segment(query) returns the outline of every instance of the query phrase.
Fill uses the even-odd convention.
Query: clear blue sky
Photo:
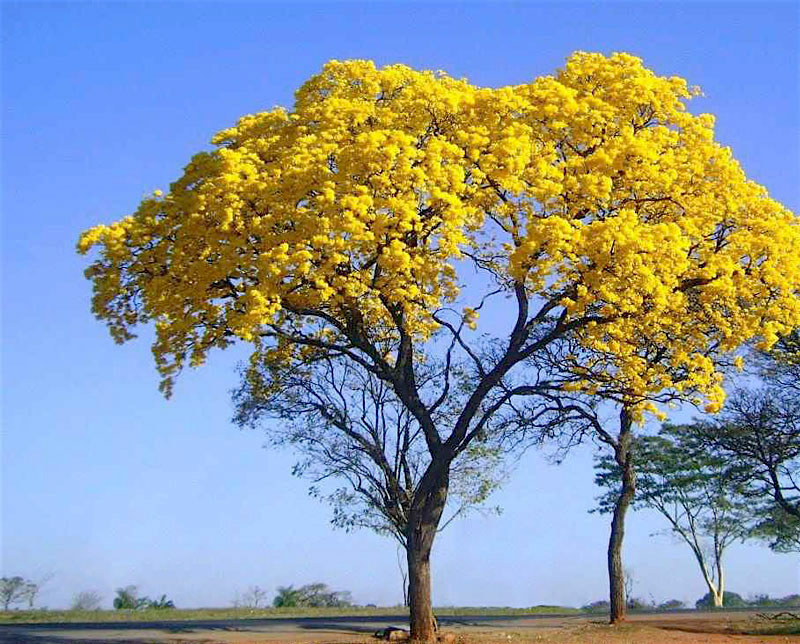
[[[166,593],[180,606],[227,605],[238,589],[320,581],[351,590],[358,602],[393,603],[401,599],[395,548],[390,541],[365,532],[348,535],[330,530],[329,509],[306,497],[306,484],[289,476],[292,456],[260,449],[264,437],[233,428],[228,391],[236,382],[234,367],[242,352],[217,353],[204,369],[184,374],[171,401],[160,398],[146,331],[139,340],[119,348],[89,313],[90,289],[73,246],[81,229],[128,214],[147,191],[168,186],[191,156],[240,115],[291,103],[293,91],[328,59],[364,58],[436,69],[489,86],[519,83],[555,70],[573,50],[633,52],[659,73],[682,75],[706,91],[695,107],[718,115],[718,139],[731,146],[749,174],[795,211],[800,206],[798,152],[798,3],[483,3],[455,4],[87,3],[2,3],[2,573],[35,577],[54,572],[41,601],[50,607],[65,606],[74,592],[95,588],[109,603],[115,587],[136,582],[147,595]],[[437,604],[529,605],[543,603],[581,604],[604,596],[607,518],[588,514],[594,495],[589,447],[556,468],[530,453],[495,501],[506,509],[500,518],[475,517],[450,526],[434,550],[434,599]],[[705,592],[688,549],[666,537],[650,536],[664,525],[643,512],[630,517],[627,559],[635,574],[637,596],[694,600]],[[765,547],[735,545],[730,552],[728,581],[731,591],[782,594],[800,591],[797,557],[771,554]]]

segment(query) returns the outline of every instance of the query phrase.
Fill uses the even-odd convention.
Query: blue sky
[[[147,595],[166,593],[181,606],[225,605],[251,583],[267,588],[320,580],[353,592],[357,601],[390,604],[401,600],[395,546],[373,534],[332,532],[329,509],[306,496],[306,483],[290,477],[291,454],[262,450],[263,436],[232,427],[229,395],[241,349],[215,355],[205,368],[183,375],[170,402],[160,397],[146,330],[138,341],[117,347],[89,312],[90,289],[73,246],[81,229],[129,214],[145,194],[174,180],[191,155],[243,114],[291,103],[293,91],[328,59],[365,58],[447,71],[481,85],[516,84],[556,70],[573,50],[634,52],[660,74],[683,76],[706,92],[693,109],[716,113],[718,139],[731,147],[747,172],[797,213],[800,203],[798,3],[420,3],[22,3],[2,3],[2,574],[35,577],[54,572],[41,600],[51,607],[65,606],[73,593],[94,588],[110,602],[115,587],[135,583]],[[607,518],[587,513],[594,500],[589,446],[557,468],[529,453],[494,501],[506,510],[499,518],[474,517],[449,526],[434,550],[434,599],[437,604],[486,605],[580,604],[604,597]],[[658,518],[640,512],[630,517],[626,556],[642,598],[694,600],[706,592],[688,549],[667,537],[651,535],[664,527]],[[797,556],[771,554],[764,546],[735,545],[729,554],[729,589],[743,593],[800,593]]]

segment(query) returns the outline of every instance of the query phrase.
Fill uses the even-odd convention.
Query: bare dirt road
[[[575,616],[483,617],[445,618],[441,620],[442,631],[455,634],[457,644],[716,644],[737,642],[766,643],[800,642],[800,635],[752,635],[753,626],[766,625],[752,613],[733,612],[713,613],[683,613],[633,615],[626,625],[610,628],[600,617]],[[375,644],[374,632],[388,625],[404,626],[397,618],[350,617],[332,618],[241,620],[222,622],[168,622],[156,623],[0,625],[0,644],[253,644],[260,643],[283,644]]]

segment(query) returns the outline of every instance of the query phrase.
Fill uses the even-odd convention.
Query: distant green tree
[[[300,599],[300,594],[299,590],[290,585],[285,587],[278,587],[276,596],[273,601],[273,607],[297,607]]]
[[[770,385],[761,389],[739,390],[727,401],[720,418],[697,426],[707,448],[717,452],[735,468],[754,509],[758,511],[760,521],[753,535],[768,541],[773,549],[783,552],[796,551],[800,548],[800,379],[795,383],[796,389],[789,387],[794,382],[790,376],[797,373],[793,367],[783,367],[777,372],[763,372]]]
[[[175,608],[174,602],[164,594],[158,599],[152,599],[146,596],[139,596],[137,586],[130,585],[116,590],[117,595],[113,601],[114,608],[118,610],[137,610],[152,609],[159,610]]]
[[[800,594],[790,594],[780,599],[781,606],[789,608],[793,608],[800,607]]]
[[[146,608],[158,610],[170,609],[174,609],[175,605],[173,601],[167,598],[166,594],[162,594],[161,598],[155,599],[143,598],[148,601],[145,606]]]
[[[313,583],[295,589],[294,586],[278,587],[278,592],[272,604],[276,607],[343,607],[352,605],[351,593],[347,591],[332,591],[325,583]]]
[[[8,611],[11,606],[22,602],[28,597],[30,582],[19,575],[13,577],[4,577],[0,579],[0,602],[4,611]]]
[[[657,436],[644,436],[636,438],[633,449],[639,469],[634,507],[644,507],[656,510],[669,522],[671,532],[690,547],[716,606],[722,606],[725,581],[723,562],[724,551],[734,542],[746,538],[752,530],[755,520],[750,502],[744,495],[743,486],[730,467],[728,459],[708,451],[696,425],[673,425],[665,424]],[[599,500],[599,511],[610,512],[619,494],[620,470],[613,457],[604,454],[596,463],[596,483],[607,491]]]
[[[146,608],[149,602],[148,597],[139,597],[137,585],[130,585],[123,588],[118,588],[116,591],[117,596],[113,599],[113,607],[118,610],[140,610]]]
[[[626,599],[626,605],[627,609],[632,610],[646,610],[651,609],[654,607],[645,600],[641,598],[628,596]]]
[[[723,607],[743,607],[747,605],[747,602],[737,593],[728,591],[724,591],[722,603]],[[704,595],[703,597],[696,601],[695,605],[697,609],[706,609],[716,607],[714,596],[709,592]]]
[[[657,608],[660,610],[668,611],[669,610],[677,610],[684,609],[686,606],[684,602],[680,600],[675,599],[671,599],[663,602],[659,604]]]

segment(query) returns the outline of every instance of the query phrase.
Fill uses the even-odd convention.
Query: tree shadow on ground
[[[132,638],[123,639],[115,638],[105,639],[101,638],[88,640],[77,638],[60,636],[44,633],[37,635],[18,633],[0,633],[0,644],[167,644],[163,638]],[[214,644],[214,639],[200,638],[196,640],[180,640],[180,644]],[[178,644],[178,640],[171,641]]]
[[[372,635],[377,631],[385,627],[373,625],[366,625],[346,624],[330,622],[331,623],[324,623],[304,624],[298,625],[298,628],[304,630],[320,630],[341,633],[367,634]],[[403,628],[408,628],[404,626]]]

